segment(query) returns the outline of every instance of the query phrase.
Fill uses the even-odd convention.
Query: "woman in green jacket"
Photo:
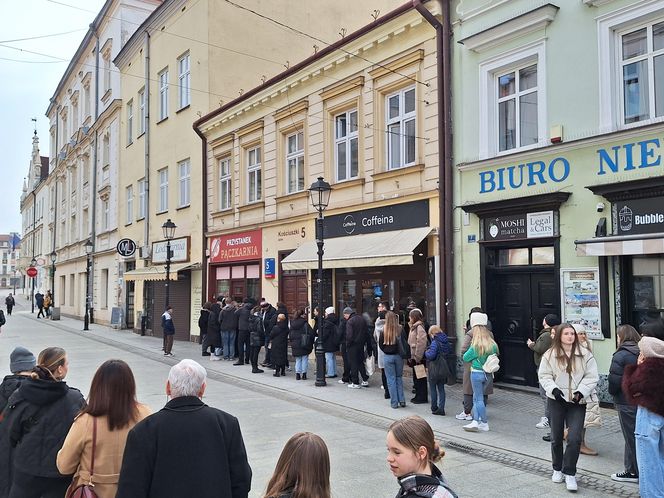
[[[487,328],[481,325],[476,325],[473,329],[473,337],[470,348],[464,353],[463,358],[464,362],[471,363],[471,383],[473,391],[473,421],[467,425],[463,426],[464,430],[474,432],[483,431],[485,432],[489,430],[484,399],[485,386],[489,381],[490,374],[484,371],[483,367],[489,356],[498,353],[498,347]]]

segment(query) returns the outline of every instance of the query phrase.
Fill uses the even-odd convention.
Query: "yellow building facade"
[[[339,311],[348,305],[373,317],[378,300],[388,301],[395,310],[405,314],[410,306],[419,306],[433,323],[438,317],[437,249],[439,224],[438,191],[436,48],[433,29],[411,5],[403,5],[319,53],[197,121],[195,126],[206,143],[208,266],[207,295],[222,294],[237,299],[263,297],[273,304],[281,300],[290,311],[317,303],[314,285],[317,265],[315,225],[317,214],[310,202],[308,187],[321,176],[333,187],[324,222],[325,242],[323,289],[323,307],[334,305]],[[437,16],[437,2],[426,6]]]
[[[159,319],[166,303],[165,241],[161,226],[170,218],[176,225],[170,280],[170,303],[175,309],[176,338],[186,340],[198,335],[197,321],[205,292],[204,281],[207,245],[204,236],[204,203],[212,187],[203,175],[201,142],[192,129],[192,123],[206,113],[232,100],[317,51],[322,44],[301,33],[310,33],[323,40],[337,40],[341,31],[354,29],[370,21],[373,9],[388,11],[401,2],[393,0],[377,0],[343,5],[331,0],[298,2],[297,8],[287,0],[259,1],[252,9],[260,15],[224,2],[172,0],[163,2],[132,36],[115,60],[122,78],[122,104],[121,135],[125,144],[121,148],[119,177],[120,201],[119,206],[120,238],[132,241],[138,249],[134,254],[122,258],[122,285],[128,326],[149,334],[161,334]]]

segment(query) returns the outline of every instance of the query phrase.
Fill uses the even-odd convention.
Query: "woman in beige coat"
[[[423,324],[423,317],[422,313],[419,309],[415,308],[409,312],[409,329],[408,342],[411,352],[411,357],[408,361],[408,365],[413,369],[413,382],[415,390],[415,397],[410,400],[414,404],[423,404],[428,403],[428,382],[426,377],[418,378],[415,372],[415,365],[424,365],[426,362],[424,355],[428,345],[427,338],[427,334]]]
[[[137,402],[135,398],[135,380],[130,368],[123,360],[108,360],[99,367],[93,378],[87,406],[83,409],[74,422],[57,457],[57,467],[61,474],[75,474],[66,496],[77,487],[92,483],[98,498],[115,498],[121,465],[128,432],[140,421],[150,414],[149,408]],[[93,433],[96,424],[96,443],[94,451],[94,468],[91,476],[93,444]]]

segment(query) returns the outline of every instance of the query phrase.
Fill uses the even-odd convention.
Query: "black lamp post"
[[[91,260],[91,256],[93,249],[93,245],[92,240],[88,239],[84,245],[86,256],[86,292],[85,307],[84,322],[84,326],[83,330],[85,331],[89,330],[90,316],[90,276]]]
[[[50,255],[51,263],[52,263],[51,268],[51,306],[54,307],[55,305],[55,295],[54,280],[56,265],[55,265],[57,258],[57,254],[54,250]]]
[[[170,288],[169,284],[170,276],[171,254],[171,250],[170,241],[174,238],[176,226],[169,218],[162,226],[164,238],[165,238],[167,243],[166,248],[166,281],[165,285],[166,295],[165,309],[167,309],[170,303]]]
[[[16,294],[16,284],[18,272],[16,269],[13,272],[14,277],[13,282],[13,296],[17,295]]]
[[[315,386],[321,387],[326,385],[325,374],[325,353],[320,336],[322,332],[324,315],[323,296],[323,261],[324,247],[323,212],[328,206],[332,188],[322,177],[318,177],[317,181],[312,184],[309,190],[312,206],[318,211],[318,217],[316,221],[316,241],[318,248],[318,271],[317,276],[318,294],[317,298],[318,302],[318,335],[315,345],[316,367],[316,377]]]
[[[31,309],[31,313],[35,314],[34,313],[34,303],[35,287],[35,283],[36,277],[32,277],[32,281],[31,302],[32,302]],[[37,260],[33,257],[31,260],[30,266],[31,268],[35,268],[37,263]]]

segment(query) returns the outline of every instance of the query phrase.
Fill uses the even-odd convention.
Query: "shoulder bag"
[[[446,383],[450,374],[446,356],[442,351],[439,351],[435,359],[427,362],[428,377],[430,381],[437,384],[440,383]]]
[[[400,357],[405,360],[410,359],[411,355],[411,351],[410,346],[403,336],[400,332],[397,336],[397,344]]]
[[[98,496],[94,490],[94,485],[92,481],[94,470],[95,452],[96,448],[97,426],[97,418],[93,416],[93,437],[92,450],[90,474],[90,478],[88,484],[81,485],[75,488],[68,496],[68,498],[98,498]]]

